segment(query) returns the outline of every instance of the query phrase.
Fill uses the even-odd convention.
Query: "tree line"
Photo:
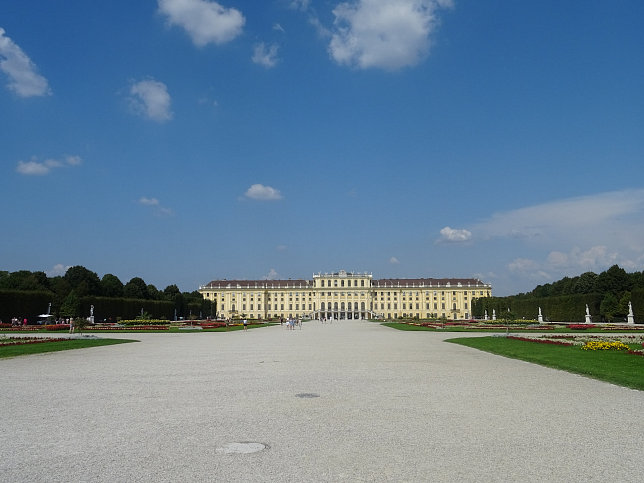
[[[5,321],[13,317],[27,317],[30,321],[48,310],[56,317],[69,317],[88,316],[93,305],[95,320],[109,319],[132,318],[142,315],[154,318],[172,319],[182,317],[206,318],[216,313],[216,307],[196,290],[192,292],[181,292],[175,283],[160,290],[152,284],[148,284],[140,277],[134,277],[125,284],[114,274],[106,274],[101,278],[94,272],[82,266],[73,266],[68,269],[63,276],[48,277],[43,271],[0,271],[0,320]]]
[[[626,319],[629,311],[629,303],[631,301],[636,322],[644,322],[644,272],[628,273],[618,265],[614,265],[602,273],[586,272],[576,277],[565,277],[558,281],[537,286],[530,292],[504,297],[479,298],[473,304],[473,315],[481,318],[487,309],[489,316],[494,309],[501,318],[536,319],[537,310],[540,306],[548,320],[555,321],[585,321],[585,307],[587,303],[594,321],[620,322]]]

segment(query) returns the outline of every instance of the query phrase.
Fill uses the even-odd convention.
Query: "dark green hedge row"
[[[142,299],[134,299],[99,297],[82,297],[81,302],[81,314],[89,317],[91,305],[94,305],[94,316],[96,322],[112,319],[134,319],[141,315],[142,311],[153,319],[160,319],[175,320],[175,308],[177,318],[197,318],[210,316],[210,301],[183,303],[178,305],[174,302]]]
[[[631,299],[634,317],[636,323],[644,323],[644,288],[634,288],[631,293]]]
[[[102,297],[83,297],[79,300],[78,315],[88,317],[90,313],[90,308],[93,304],[95,321],[123,319],[133,319],[141,315],[141,309],[152,318],[174,320],[175,308],[177,317],[189,318],[208,317],[214,309],[209,301],[205,300],[197,302],[193,301],[186,302],[184,297],[179,297],[174,302],[142,299],[133,299]],[[0,320],[5,323],[9,323],[13,317],[17,317],[21,320],[27,317],[29,324],[38,321],[38,315],[47,313],[49,303],[53,303],[51,310],[51,314],[58,315],[60,307],[56,305],[55,296],[52,292],[42,291],[30,291],[0,290]]]
[[[104,320],[109,320],[116,321],[117,318],[124,319],[133,319],[141,315],[141,311],[150,315],[154,319],[161,319],[174,320],[175,303],[168,301],[161,301],[141,299],[110,298],[108,297],[83,297],[80,301],[80,311],[83,316],[89,316],[91,307],[93,304],[95,321],[100,322]]]
[[[527,298],[505,297],[493,297],[476,299],[473,303],[473,315],[478,318],[483,317],[486,309],[491,319],[493,308],[499,319],[508,309],[516,319],[537,319],[539,306],[545,321],[585,322],[586,303],[595,322],[601,321],[600,306],[603,297],[599,294],[576,294],[551,297]]]
[[[14,316],[21,320],[27,318],[30,323],[38,319],[38,315],[47,313],[48,306],[53,296],[51,292],[43,291],[27,291],[5,290],[0,290],[0,320],[5,323],[9,323]]]

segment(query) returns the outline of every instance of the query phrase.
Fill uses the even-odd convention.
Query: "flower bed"
[[[594,324],[569,324],[566,326],[570,329],[577,330],[584,330],[594,328],[597,326]]]
[[[644,336],[640,335],[617,335],[613,336],[599,335],[586,335],[582,336],[574,335],[550,335],[546,336],[508,336],[508,338],[530,342],[569,346],[579,345],[582,350],[614,350],[623,351],[633,355],[644,356],[644,350],[631,349],[628,345],[641,344],[644,348]]]
[[[539,343],[556,345],[569,346],[575,345],[574,342],[570,341],[556,339],[548,338],[534,338],[514,336],[508,336],[508,338],[516,340]]]
[[[51,338],[17,337],[0,337],[0,346],[4,347],[9,346],[40,343],[66,341],[69,339],[63,338]]]
[[[210,322],[208,323],[202,323],[198,324],[200,326],[204,329],[222,328],[226,327],[226,323],[224,322]]]
[[[44,328],[48,331],[58,331],[69,330],[70,326],[69,324],[57,324],[53,325],[45,325]]]
[[[168,331],[170,326],[164,325],[136,325],[138,326],[120,327],[111,326],[93,327],[87,327],[82,330],[84,331],[134,331],[153,330]]]
[[[599,350],[616,350],[620,351],[624,350],[627,351],[629,350],[629,346],[620,341],[611,341],[594,340],[585,342],[581,349],[584,350],[590,350],[594,351]]]
[[[122,320],[118,323],[125,325],[132,326],[158,326],[168,324],[170,324],[170,321],[162,319],[150,319],[146,320],[142,319],[136,319],[134,320]]]

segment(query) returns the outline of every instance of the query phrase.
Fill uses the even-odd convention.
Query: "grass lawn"
[[[380,324],[398,330],[411,331],[421,331],[452,332],[505,333],[508,331],[504,328],[467,327],[452,326],[448,326],[439,329],[432,327],[427,327],[404,323],[390,322],[385,322]],[[601,328],[577,329],[571,329],[567,327],[558,327],[554,329],[545,330],[541,329],[525,329],[520,326],[514,326],[510,325],[509,332],[520,333],[560,333],[574,334],[597,333],[609,334],[612,333],[642,333],[642,329],[621,329],[618,331],[602,330]]]
[[[71,340],[14,345],[6,346],[0,345],[0,358],[14,357],[24,355],[75,349],[94,347],[133,342],[139,342],[135,340],[121,339],[74,339]]]
[[[644,390],[644,357],[617,351],[583,351],[580,346],[562,346],[515,340],[502,337],[475,337],[473,338],[458,338],[445,340],[449,342],[462,345],[504,356],[534,363],[583,375],[615,384],[640,390]]]

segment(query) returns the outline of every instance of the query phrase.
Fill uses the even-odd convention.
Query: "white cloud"
[[[44,96],[52,94],[46,79],[38,73],[36,66],[17,44],[14,43],[9,37],[5,36],[5,30],[0,27],[0,69],[8,76],[9,80],[8,87],[20,97],[27,97]]]
[[[381,68],[387,70],[394,70],[417,64],[430,50],[430,37],[436,28],[437,23],[436,12],[438,8],[451,6],[451,1],[423,0],[355,0],[341,3],[332,11],[335,17],[334,29],[328,51],[337,63],[364,69],[369,68]]]
[[[291,0],[290,4],[289,5],[291,9],[294,9],[304,11],[308,10],[308,9],[310,5],[310,0]]]
[[[622,231],[621,236],[628,238],[630,234],[641,229],[644,212],[644,190],[625,190],[613,192],[601,193],[588,196],[566,199],[494,214],[491,218],[472,227],[472,231],[477,237],[486,238],[504,237],[549,242],[555,239],[584,240],[602,237],[615,238],[616,230]]]
[[[67,164],[70,166],[77,166],[81,164],[82,164],[82,159],[78,156],[67,156],[65,159]]]
[[[532,271],[538,269],[539,267],[538,263],[534,260],[522,258],[518,258],[509,263],[508,268],[512,271]]]
[[[536,281],[543,283],[558,280],[565,276],[575,276],[587,271],[600,272],[615,264],[632,271],[644,270],[644,189],[626,189],[626,190],[594,194],[587,196],[564,199],[494,214],[489,219],[469,227],[475,240],[479,243],[486,241],[490,250],[502,250],[514,257],[507,265],[508,273],[516,277],[505,289],[509,294],[517,284],[524,284],[523,289],[533,289],[527,285]]]
[[[148,206],[153,208],[154,214],[158,216],[171,216],[175,213],[172,209],[162,206],[160,202],[157,198],[151,197],[152,198],[145,197],[141,197],[138,201],[138,203],[144,206]]]
[[[278,200],[283,198],[279,190],[276,189],[269,186],[265,186],[261,184],[254,184],[244,193],[247,198],[258,200]]]
[[[278,274],[276,270],[272,268],[271,268],[268,274],[263,277],[262,276],[263,280],[274,280],[278,278]]]
[[[159,204],[159,200],[155,198],[152,198],[142,197],[139,199],[139,203],[146,206],[158,206]]]
[[[17,172],[24,175],[45,175],[50,173],[51,168],[44,163],[33,161],[18,161],[18,164],[16,168]]]
[[[186,30],[195,45],[201,47],[210,43],[221,44],[231,41],[241,33],[245,20],[241,12],[233,8],[227,8],[214,1],[200,0],[158,0],[159,11],[168,17],[169,24],[179,26]]]
[[[280,31],[280,32],[285,33],[285,29],[279,23],[275,23],[273,26],[273,30]]]
[[[59,168],[78,166],[82,163],[82,159],[78,156],[66,156],[63,161],[54,159],[47,159],[41,162],[34,159],[27,161],[18,161],[16,168],[16,172],[23,175],[32,176],[39,176],[48,175],[53,170]]]
[[[552,250],[543,261],[523,258],[517,258],[511,261],[507,267],[511,272],[530,281],[542,283],[560,279],[564,276],[575,276],[588,271],[601,272],[616,263],[623,267],[628,267],[632,270],[641,265],[641,259],[639,264],[625,259],[619,259],[617,253],[609,251],[606,246],[594,246],[582,251],[579,247],[574,247],[567,253]]]
[[[171,98],[167,90],[167,86],[164,83],[151,79],[135,82],[130,88],[130,102],[132,107],[137,114],[157,122],[163,122],[172,119],[173,115],[170,109],[171,103]]]
[[[66,266],[62,264],[57,264],[49,270],[45,272],[48,277],[50,277],[63,276],[71,266]]]
[[[465,229],[454,229],[448,226],[447,226],[440,230],[441,237],[437,242],[464,242],[470,240],[472,236],[471,232]]]
[[[618,262],[619,254],[614,251],[610,251],[605,245],[597,245],[584,250],[576,246],[571,249],[568,253],[563,253],[559,251],[551,251],[547,256],[545,265],[551,269],[556,269],[566,271],[580,272],[601,270]]]
[[[389,263],[392,264],[398,264],[400,263],[397,257],[393,257],[393,256],[389,259]]]
[[[276,247],[276,250],[280,251],[284,251],[288,249],[287,245],[281,244]]]
[[[277,58],[278,46],[275,44],[268,46],[262,42],[255,45],[253,51],[252,61],[257,64],[261,65],[267,68],[271,68],[275,66],[278,60]]]

